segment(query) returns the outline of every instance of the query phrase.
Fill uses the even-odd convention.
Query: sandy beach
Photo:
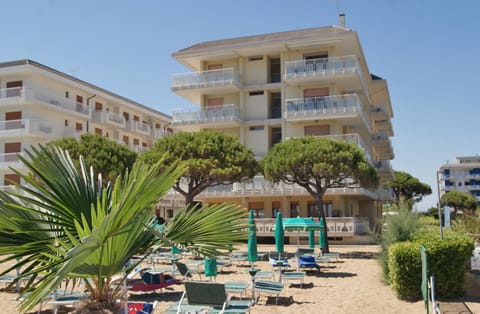
[[[397,299],[391,287],[384,285],[381,280],[381,269],[375,255],[379,252],[379,246],[373,245],[363,245],[361,246],[332,246],[330,251],[340,253],[340,259],[332,259],[330,263],[322,263],[320,273],[308,272],[302,287],[298,281],[292,281],[286,284],[280,296],[278,305],[275,305],[275,298],[262,295],[252,308],[250,313],[400,313],[425,313],[423,301],[411,302],[402,301]],[[179,284],[165,289],[163,294],[157,293],[130,293],[130,300],[157,300],[157,305],[154,313],[163,313],[169,305],[179,300],[183,291],[183,285]],[[459,300],[450,300],[444,307],[446,313],[460,313],[459,309],[465,305],[472,313],[480,313],[480,296],[478,287],[467,281],[467,296]],[[237,263],[232,266],[225,268],[223,273],[219,273],[216,282],[250,282],[250,277],[247,272],[249,265]],[[16,293],[1,291],[0,296],[0,313],[17,313]],[[272,268],[266,260],[255,263],[256,268],[271,272]],[[259,245],[258,252],[264,252],[274,250],[273,246]],[[48,304],[43,306],[43,313],[52,313],[51,308]],[[295,252],[296,246],[287,246],[286,251],[290,253]],[[292,271],[297,267],[293,259],[291,263]],[[251,297],[251,289],[247,289],[246,298]],[[169,265],[155,264],[155,268],[161,268]],[[66,310],[59,313],[67,313]]]

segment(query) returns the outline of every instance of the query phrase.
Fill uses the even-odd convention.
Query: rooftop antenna
[[[339,0],[336,0],[336,4],[337,16],[339,15]]]

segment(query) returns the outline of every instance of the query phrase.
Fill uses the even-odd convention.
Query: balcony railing
[[[259,195],[260,196],[271,196],[294,195],[310,195],[305,189],[295,184],[291,185],[282,182],[278,183],[273,183],[267,180],[262,176],[258,176],[247,182],[239,182],[227,185],[221,185],[210,187],[203,191],[199,196],[199,198],[206,197],[228,197],[251,196]],[[342,188],[332,188],[327,190],[326,194],[333,195],[335,194],[340,195],[361,195],[376,199],[377,197],[375,192],[359,187],[346,187]],[[174,191],[170,191],[170,196],[174,198],[176,193]]]
[[[45,124],[38,120],[30,119],[23,119],[19,120],[14,120],[0,121],[0,136],[20,136],[33,135],[37,136],[41,135],[48,136],[46,137],[52,136],[53,131],[51,126]]]
[[[0,103],[11,102],[39,101],[47,104],[55,106],[68,111],[79,113],[85,115],[89,115],[89,111],[87,106],[83,104],[61,97],[57,96],[54,92],[46,89],[34,88],[19,87],[15,88],[0,89]]]
[[[238,72],[232,68],[227,68],[225,69],[213,70],[190,73],[186,73],[174,74],[172,77],[172,90],[192,89],[212,87],[225,86],[236,85],[240,85],[240,76]]]
[[[179,110],[173,112],[173,117],[172,124],[175,125],[196,124],[215,123],[222,122],[240,121],[240,109],[236,106],[232,104],[220,106],[210,106],[198,109],[199,110]]]
[[[17,168],[15,169],[21,168],[23,164],[20,162],[19,155],[21,156],[24,154],[19,152],[14,152],[16,153],[1,153],[0,156],[0,169],[7,169],[10,167]]]
[[[127,121],[126,127],[130,132],[139,133],[147,135],[150,135],[150,125],[147,124],[139,121]]]
[[[322,58],[305,60],[287,61],[285,64],[285,70],[284,79],[291,79],[311,77],[317,77],[337,75],[360,72],[358,61],[356,56],[352,55],[353,56],[347,56],[326,58]]]
[[[108,123],[112,124],[116,126],[125,128],[126,126],[125,118],[121,115],[120,114],[108,111],[97,111],[93,112],[92,118],[94,122],[104,123]]]
[[[363,106],[361,101],[357,94],[348,94],[344,95],[340,95],[316,97],[289,99],[286,100],[286,110],[285,117],[288,119],[293,119],[298,118],[305,119],[306,117],[314,119],[318,119],[323,117],[328,118],[339,116],[345,116],[355,114],[359,115],[362,119],[366,127],[370,129],[370,121],[363,109]]]
[[[368,233],[369,227],[369,220],[365,217],[326,217],[328,232],[329,237],[352,237],[358,235],[364,235]],[[273,228],[275,224],[275,218],[256,218],[255,221],[257,236],[274,236]],[[285,237],[297,237],[297,231],[285,231]],[[308,237],[308,232],[300,232],[298,236],[304,237]],[[314,219],[318,222],[318,218]]]
[[[336,135],[326,135],[325,137],[333,138],[342,139],[350,143],[356,144],[363,152],[368,162],[373,162],[370,151],[366,148],[369,146],[366,146],[364,141],[362,139],[358,134],[340,134]]]

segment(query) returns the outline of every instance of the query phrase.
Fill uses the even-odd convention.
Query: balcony
[[[139,121],[127,121],[126,126],[126,130],[133,133],[137,133],[145,135],[150,136],[151,131],[150,130],[150,125],[147,124]]]
[[[380,134],[378,135],[374,135],[372,138],[372,145],[379,158],[383,160],[386,159],[392,159],[394,158],[393,147],[390,139],[388,135],[384,134]]]
[[[92,121],[96,123],[109,124],[113,126],[121,128],[125,128],[126,127],[126,123],[125,119],[122,115],[108,111],[94,111],[92,115]]]
[[[364,153],[365,157],[368,162],[373,163],[373,159],[372,158],[369,150],[368,147],[362,139],[358,134],[340,134],[336,135],[328,135],[324,136],[327,137],[337,139],[341,139],[346,141],[350,143],[356,144],[362,151]]]
[[[347,94],[345,95],[340,95],[316,97],[305,98],[287,99],[285,117],[287,121],[301,121],[327,119],[349,119],[353,121],[359,119],[363,122],[362,126],[368,128],[370,131],[371,126],[370,121],[364,111],[362,102],[357,94]]]
[[[265,180],[263,176],[258,176],[248,182],[240,182],[228,185],[220,185],[208,188],[199,195],[199,198],[224,197],[263,196],[280,196],[303,195],[310,195],[305,189],[297,185],[290,185],[282,182],[275,184],[269,181]],[[369,190],[359,187],[353,188],[336,188],[327,190],[326,195],[352,195],[365,196],[373,199],[377,198],[376,194]]]
[[[172,77],[172,85],[171,90],[180,95],[195,102],[198,101],[194,98],[194,95],[198,95],[198,90],[202,89],[201,94],[224,94],[238,92],[241,86],[240,77],[239,73],[234,68],[226,68],[228,69],[213,70],[190,73],[186,73],[174,74]]]
[[[326,217],[328,232],[329,237],[352,237],[358,235],[367,235],[369,228],[369,220],[365,217]],[[276,220],[275,218],[256,218],[255,221],[257,236],[263,237],[274,236],[273,228]],[[296,238],[298,234],[301,237],[308,237],[308,232],[285,231],[285,237],[289,237]],[[318,222],[318,218],[314,219]]]
[[[377,132],[375,133],[383,133],[388,135],[389,136],[393,136],[393,129],[390,120],[376,120],[378,121],[374,121],[374,127]]]
[[[55,92],[45,89],[20,87],[16,88],[0,89],[0,105],[14,105],[29,102],[40,102],[48,105],[49,106],[54,106],[62,110],[64,110],[70,113],[75,113],[85,117],[89,117],[89,111],[87,106],[59,96]]]
[[[285,69],[284,80],[289,84],[308,84],[309,82],[330,81],[334,80],[343,84],[345,89],[350,90],[362,89],[367,90],[366,85],[362,77],[361,70],[357,57],[353,55],[346,56],[314,59],[304,60],[305,59],[285,62]]]
[[[240,117],[240,110],[237,105],[229,104],[228,105],[203,107],[197,110],[181,110],[173,112],[172,126],[197,126],[205,124],[211,124],[217,127],[224,127],[239,126],[242,121]]]
[[[164,128],[151,128],[151,136],[155,139],[159,139],[168,136],[170,133]]]
[[[374,163],[374,165],[380,178],[381,183],[385,183],[394,179],[394,173],[390,163],[389,160],[382,160]]]
[[[54,137],[53,131],[51,126],[41,122],[39,120],[27,119],[23,119],[21,120],[16,120],[0,121],[0,138],[6,138],[31,137],[35,137],[44,139],[48,139]]]
[[[382,120],[386,120],[390,119],[390,118],[386,111],[383,107],[374,106],[372,109],[371,114],[371,119],[375,121]]]
[[[23,155],[23,153],[17,152],[13,153],[0,153],[0,170],[8,170],[10,166],[11,167],[17,169],[23,168],[25,166],[21,162],[19,158],[19,155]]]

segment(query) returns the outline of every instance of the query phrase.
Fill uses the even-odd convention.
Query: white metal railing
[[[373,162],[370,151],[369,151],[368,147],[362,139],[359,134],[338,134],[336,135],[325,135],[325,137],[340,139],[342,139],[350,143],[356,144],[363,152],[368,162]]]
[[[148,135],[150,135],[150,125],[147,124],[140,121],[129,121],[130,130],[133,132],[140,133]]]
[[[219,86],[240,85],[240,75],[235,69],[231,68],[227,68],[225,69],[214,70],[195,72],[174,74],[172,77],[172,89],[175,90],[210,87]]]
[[[6,88],[0,89],[0,101],[6,101],[10,100],[21,99],[25,97],[24,87],[15,87],[13,88]]]
[[[265,195],[310,195],[305,189],[295,184],[292,185],[281,182],[277,183],[273,183],[267,180],[262,176],[255,176],[252,180],[245,182],[239,182],[227,185],[219,185],[207,188],[198,197],[225,197],[242,196]],[[376,199],[376,193],[361,187],[346,187],[344,188],[332,188],[327,190],[326,194],[356,194],[367,195],[372,198]],[[172,197],[176,192],[171,191]]]
[[[329,236],[347,236],[364,235],[368,233],[369,227],[369,221],[367,217],[326,217],[326,220]],[[276,221],[274,218],[255,218],[256,231],[258,236],[274,236],[274,228]],[[298,235],[302,237],[307,237],[309,232],[285,231],[285,237],[295,237]],[[318,217],[313,219],[318,222]]]
[[[125,118],[121,115],[120,114],[108,111],[99,110],[93,112],[92,119],[96,122],[106,123],[110,123],[116,125],[116,126],[125,127],[126,125]]]
[[[25,155],[21,152],[16,152],[14,153],[1,153],[0,156],[0,169],[9,169],[9,167],[12,167],[17,169],[22,168],[23,168],[23,165],[20,160],[19,157]]]
[[[324,117],[329,117],[343,115],[348,115],[354,113],[359,115],[371,133],[371,124],[369,119],[365,113],[362,102],[357,94],[348,94],[344,95],[337,95],[317,97],[302,98],[286,99],[286,108],[285,117],[287,118]]]
[[[359,63],[357,57],[354,55],[347,56],[301,60],[289,61],[285,62],[285,70],[284,79],[290,79],[312,77],[326,76],[360,72]]]
[[[19,120],[0,121],[0,137],[3,135],[13,136],[11,135],[22,136],[32,134],[36,135],[41,134],[49,136],[52,136],[53,130],[52,126],[45,124],[39,120],[31,119],[23,119]]]
[[[173,112],[173,116],[172,123],[175,125],[212,123],[219,122],[240,121],[240,110],[238,106],[231,104],[220,106],[211,106],[205,107],[195,110],[178,110]]]
[[[54,91],[50,91],[44,88],[34,88],[19,87],[13,88],[0,89],[0,102],[17,101],[35,100],[67,110],[79,113],[86,115],[89,115],[89,110],[87,106],[68,99],[57,96]]]
[[[163,127],[159,128],[153,128],[151,129],[152,135],[155,139],[162,138],[168,135],[170,133]]]

